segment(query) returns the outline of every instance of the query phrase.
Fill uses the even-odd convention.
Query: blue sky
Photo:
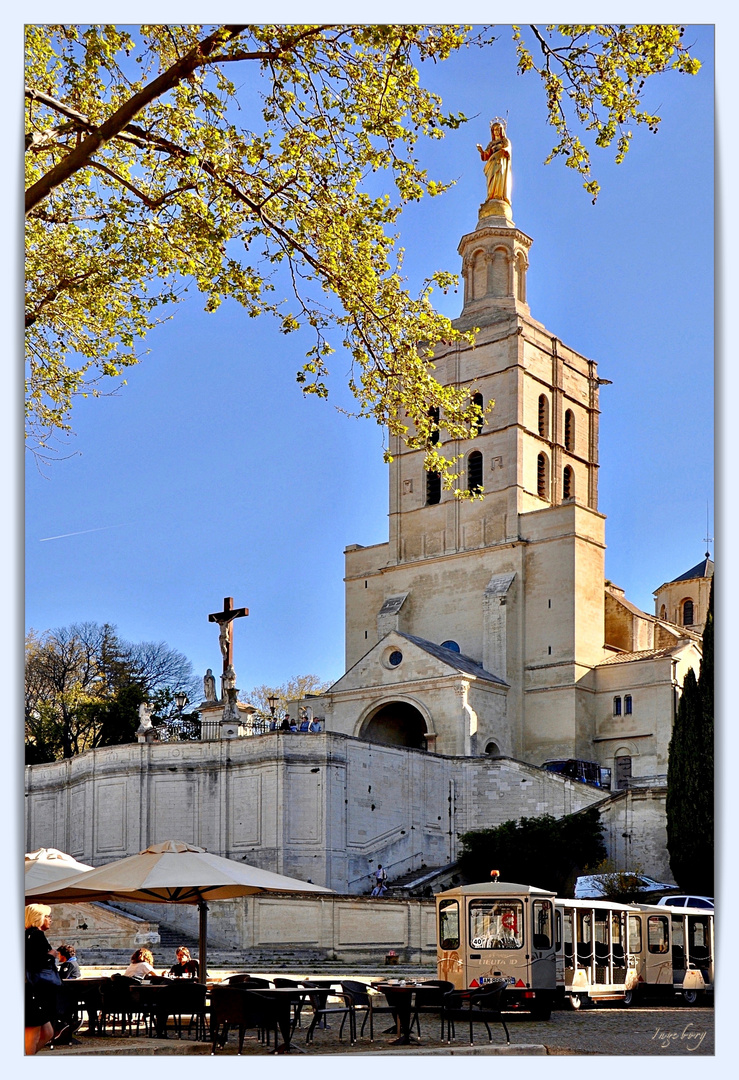
[[[149,352],[117,396],[77,404],[66,458],[40,471],[29,460],[26,481],[26,626],[39,630],[83,620],[114,622],[125,639],[163,641],[187,654],[199,674],[220,664],[216,628],[206,620],[228,594],[251,612],[235,629],[235,665],[242,690],[309,672],[333,680],[343,672],[343,548],[349,543],[372,544],[387,538],[387,475],[380,431],[368,421],[351,420],[334,408],[351,404],[342,382],[348,362],[334,355],[329,403],[303,398],[294,378],[308,344],[298,335],[283,337],[269,317],[250,321],[233,303],[208,316],[196,292],[146,342]],[[422,74],[450,110],[461,110],[474,119],[440,143],[420,148],[431,175],[458,180],[450,193],[406,210],[400,224],[406,275],[414,289],[433,269],[459,270],[458,239],[473,228],[486,190],[475,143],[486,142],[489,116],[507,113],[513,150],[513,214],[516,225],[533,238],[528,285],[531,314],[568,345],[598,362],[600,376],[613,381],[601,391],[600,510],[607,515],[606,572],[640,608],[653,611],[652,590],[699,561],[705,548],[707,502],[713,531],[713,29],[690,26],[685,36],[704,65],[697,77],[670,75],[655,79],[645,100],[663,119],[658,135],[636,131],[624,165],[614,166],[611,152],[596,151],[592,163],[603,190],[594,208],[573,171],[543,162],[553,142],[538,78],[517,76],[509,29],[501,26],[500,42],[484,53],[472,51]],[[439,299],[441,309],[454,317],[461,308],[460,295]]]

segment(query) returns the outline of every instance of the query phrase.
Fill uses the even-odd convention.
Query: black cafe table
[[[421,982],[399,980],[390,982],[373,982],[373,986],[384,995],[397,1020],[399,1031],[399,1037],[390,1045],[409,1045],[411,1041],[410,1032],[413,998],[417,989],[423,985]]]

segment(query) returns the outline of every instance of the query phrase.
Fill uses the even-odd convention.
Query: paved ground
[[[532,1022],[518,1016],[508,1016],[512,1047],[507,1051],[502,1028],[492,1025],[493,1043],[488,1043],[484,1026],[475,1027],[475,1047],[469,1047],[466,1031],[458,1027],[456,1041],[450,1045],[440,1042],[438,1020],[434,1017],[422,1017],[421,1041],[409,1047],[392,1047],[393,1035],[375,1033],[375,1042],[370,1044],[367,1034],[353,1046],[338,1039],[338,1022],[326,1030],[316,1030],[313,1046],[305,1046],[305,1027],[296,1031],[293,1044],[311,1056],[343,1054],[365,1055],[490,1054],[611,1055],[712,1055],[714,1051],[714,1012],[712,1007],[636,1007],[629,1009],[598,1006],[578,1012],[555,1010],[549,1022]],[[210,1045],[185,1038],[179,1039],[171,1032],[169,1039],[89,1037],[83,1027],[78,1035],[81,1045],[40,1052],[45,1056],[105,1054],[128,1055],[210,1055]],[[244,1055],[264,1055],[269,1052],[252,1034],[244,1043]],[[237,1055],[237,1037],[235,1032],[230,1034],[227,1046],[217,1053],[224,1055]],[[381,1029],[385,1018],[376,1018]]]

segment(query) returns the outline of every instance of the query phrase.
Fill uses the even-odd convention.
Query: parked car
[[[610,875],[590,875],[577,878],[575,888],[575,899],[601,898],[605,896],[605,882]],[[628,874],[636,879],[636,891],[643,894],[676,890],[678,886],[656,881],[648,876],[627,871],[619,871],[618,873]]]
[[[714,898],[705,896],[685,895],[672,895],[668,897],[662,897],[658,902],[659,905],[680,907],[703,908],[714,910]]]

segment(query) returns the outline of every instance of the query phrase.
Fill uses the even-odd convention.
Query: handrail
[[[419,851],[410,856],[398,859],[393,862],[385,864],[382,864],[385,870],[398,865],[411,859],[423,856],[423,851]],[[372,877],[373,871],[369,870],[368,872],[348,881],[348,887],[365,879],[365,878]],[[374,850],[378,851],[382,849],[379,846]],[[390,883],[388,881],[388,887],[390,887]]]

